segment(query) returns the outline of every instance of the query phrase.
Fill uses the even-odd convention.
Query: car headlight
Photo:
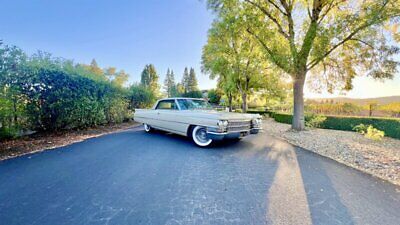
[[[257,118],[252,120],[253,127],[260,127],[262,125],[262,121],[261,118]]]
[[[219,120],[217,123],[217,125],[221,128],[226,128],[228,125],[228,121],[224,120]]]

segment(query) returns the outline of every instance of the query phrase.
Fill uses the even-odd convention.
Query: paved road
[[[0,224],[8,225],[15,224],[205,224],[385,224],[400,224],[400,193],[397,187],[307,151],[295,147],[265,134],[249,137],[239,142],[231,142],[217,145],[209,149],[198,149],[187,139],[175,135],[160,133],[147,134],[139,127],[130,130],[93,139],[53,150],[0,162]]]

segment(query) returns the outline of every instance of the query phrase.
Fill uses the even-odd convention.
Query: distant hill
[[[311,100],[319,102],[327,102],[325,101],[336,103],[352,103],[360,105],[365,105],[371,102],[375,102],[381,105],[383,105],[395,102],[400,102],[400,96],[388,96],[388,97],[368,98],[363,99],[342,97],[330,98],[311,98],[306,100]]]

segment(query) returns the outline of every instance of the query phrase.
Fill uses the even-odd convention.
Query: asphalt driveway
[[[288,144],[264,133],[246,138],[239,142],[220,143],[209,149],[198,149],[188,139],[175,135],[158,132],[147,135],[140,127],[126,131],[104,136],[53,150],[21,157],[0,162],[0,224],[183,224],[351,224],[400,224],[400,188],[315,154]]]

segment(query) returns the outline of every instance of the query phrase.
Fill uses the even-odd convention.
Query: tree
[[[386,111],[390,113],[392,117],[400,117],[400,102],[393,102],[382,106],[378,109]]]
[[[158,96],[159,94],[159,86],[158,81],[159,77],[153,64],[150,64],[146,65],[142,72],[141,77],[141,85],[148,88],[153,92],[155,96]]]
[[[181,95],[182,97],[195,98],[202,98],[203,96],[201,91],[197,90],[193,91],[191,91],[184,93]]]
[[[210,103],[217,104],[221,103],[220,102],[222,93],[219,93],[221,92],[215,89],[211,89],[209,90],[208,91],[207,96]]]
[[[291,76],[293,80],[293,119],[292,128],[298,130],[304,129],[304,102],[303,91],[306,78],[311,83],[331,91],[338,89],[348,90],[352,88],[352,80],[358,74],[366,74],[374,78],[380,79],[393,77],[397,70],[398,63],[393,57],[399,50],[398,46],[389,46],[399,38],[396,33],[392,39],[388,29],[398,25],[398,20],[400,16],[400,0],[386,0],[378,1],[374,0],[356,1],[333,0],[293,1],[279,0],[208,0],[209,7],[216,11],[219,17],[225,17],[233,15],[244,15],[246,21],[245,28],[258,42],[262,48],[267,59],[278,68]]]
[[[114,67],[109,67],[103,70],[106,77],[110,80],[112,84],[118,87],[122,87],[125,85],[129,78],[129,74],[125,73],[124,69],[118,72],[117,73],[117,69]]]
[[[242,111],[246,113],[248,105],[248,96],[250,92],[265,87],[265,84],[274,73],[267,74],[267,69],[268,65],[263,57],[262,52],[258,44],[249,33],[247,33],[244,25],[245,21],[244,17],[241,15],[230,14],[217,19],[213,22],[212,27],[209,31],[208,41],[203,50],[202,62],[204,71],[212,74],[211,79],[215,76],[229,76],[220,79],[220,82],[230,82],[234,85],[236,90],[240,93],[242,102]]]
[[[190,91],[189,86],[189,72],[187,67],[185,67],[184,72],[182,78],[181,84],[183,88],[183,93],[186,93]]]
[[[13,137],[16,133],[15,128],[22,125],[24,116],[26,109],[25,107],[26,97],[23,92],[24,83],[29,80],[29,76],[26,76],[23,69],[26,63],[27,57],[25,53],[20,49],[14,46],[5,45],[0,41],[0,137]]]
[[[177,83],[176,88],[176,92],[175,96],[182,96],[185,92],[184,85],[183,87],[182,83]]]
[[[171,70],[168,68],[166,76],[164,82],[164,88],[167,94],[167,97],[173,97],[177,95],[177,88],[175,83],[175,79],[173,70],[169,71]]]
[[[373,102],[368,102],[369,115],[371,118],[373,114],[373,110],[374,112],[378,107],[378,103],[375,101],[371,101]]]
[[[92,60],[88,68],[91,73],[99,77],[99,79],[103,80],[107,80],[107,78],[103,70],[103,69],[100,68],[97,63],[95,59],[92,59]]]
[[[188,92],[197,91],[198,89],[198,84],[195,72],[193,68],[190,68],[189,76],[188,79],[187,84]]]
[[[112,84],[113,84],[119,87],[124,87],[124,85],[125,85],[129,78],[129,74],[127,74],[124,70],[120,70],[119,72],[115,74],[113,80],[112,79]]]

